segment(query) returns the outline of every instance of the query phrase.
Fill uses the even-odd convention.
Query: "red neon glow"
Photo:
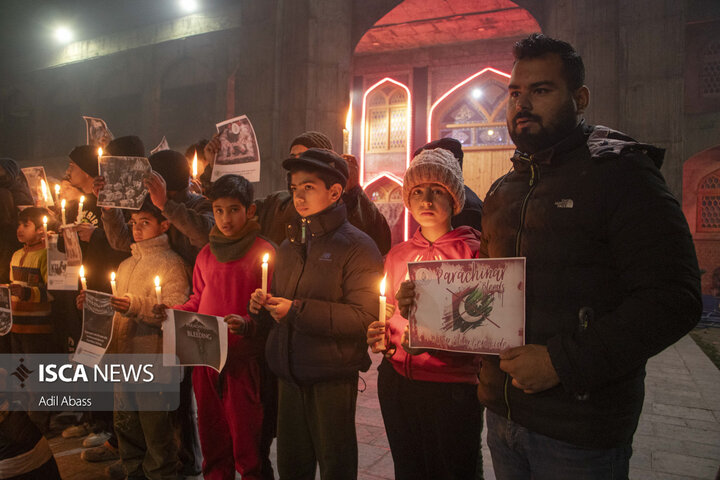
[[[387,77],[386,77],[370,87],[363,95],[361,126],[361,140],[359,181],[361,186],[365,186],[364,178],[365,148],[366,124],[366,105],[368,94],[383,84],[389,82],[401,87],[406,91],[408,101],[407,106],[407,119],[406,128],[407,132],[406,147],[406,169],[409,165],[410,161],[410,147],[412,127],[412,104],[411,93],[408,87],[402,83]]]
[[[505,77],[509,79],[511,75],[491,67],[487,67],[472,75],[453,87],[441,96],[438,100],[434,102],[429,111],[427,127],[427,140],[428,142],[432,141],[432,132],[431,128],[432,124],[432,116],[435,109],[442,101],[454,92],[484,73],[489,71]]]
[[[363,187],[365,191],[373,184],[383,178],[386,178],[395,183],[399,186],[403,186],[403,180],[399,177],[392,173],[387,171],[383,171],[372,179],[367,182]],[[404,208],[403,221],[403,240],[406,241],[409,239],[409,212],[407,208]]]

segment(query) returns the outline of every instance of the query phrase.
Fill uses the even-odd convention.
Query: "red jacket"
[[[386,321],[386,329],[389,339],[388,343],[397,346],[396,351],[389,361],[398,373],[410,379],[446,383],[477,383],[476,375],[480,368],[480,356],[435,350],[431,352],[415,356],[408,355],[401,346],[401,338],[408,321],[402,317],[396,308],[394,315]],[[478,258],[481,233],[468,226],[461,226],[447,233],[433,243],[425,239],[418,229],[411,239],[393,247],[386,257],[385,268],[388,289],[387,302],[396,306],[395,293],[403,281],[407,279],[407,263],[418,261]]]

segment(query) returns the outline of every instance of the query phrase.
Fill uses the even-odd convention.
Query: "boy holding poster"
[[[453,155],[445,149],[439,149],[421,151],[413,160],[405,174],[403,185],[404,203],[420,226],[411,239],[392,248],[386,257],[385,268],[388,284],[387,304],[397,307],[386,323],[373,322],[368,329],[367,340],[374,353],[383,352],[384,358],[378,369],[378,395],[395,468],[395,478],[399,480],[423,478],[454,479],[476,478],[476,468],[481,468],[479,452],[482,423],[482,408],[475,396],[480,357],[476,355],[413,349],[408,346],[408,314],[414,298],[413,284],[407,280],[407,262],[477,258],[481,234],[470,227],[462,226],[452,230],[451,217],[463,210],[464,194],[462,172]]]
[[[268,279],[272,275],[275,253],[274,245],[259,236],[260,227],[256,219],[252,184],[242,176],[230,174],[221,177],[211,187],[209,198],[212,202],[215,224],[211,231],[209,244],[202,248],[196,260],[193,275],[193,294],[186,303],[171,308],[224,317],[232,335],[228,335],[228,359],[220,374],[212,368],[199,366],[193,367],[192,382],[198,406],[198,427],[203,458],[202,472],[206,479],[234,479],[236,470],[245,479],[273,479],[272,467],[268,456],[272,435],[263,436],[265,411],[261,396],[261,380],[265,377],[262,357],[267,333],[246,315],[249,296],[261,286],[261,263],[264,255],[269,254],[270,261]],[[164,308],[157,308],[156,318],[165,319]]]
[[[162,282],[162,300],[172,305],[186,301],[189,288],[184,262],[180,256],[171,249],[166,232],[170,224],[147,198],[139,211],[133,212],[129,223],[135,243],[131,245],[132,255],[119,265],[116,280],[116,293],[110,301],[116,312],[113,322],[112,339],[107,353],[131,354],[136,353],[162,353],[162,331],[153,314],[153,308],[157,301],[154,279],[158,275]],[[129,478],[146,478],[150,480],[175,479],[177,475],[178,449],[173,433],[172,411],[145,411],[133,393],[117,390],[115,394],[114,426],[121,460]],[[77,298],[77,307],[82,310],[85,298],[84,290]]]

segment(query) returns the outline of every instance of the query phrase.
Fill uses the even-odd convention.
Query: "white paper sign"
[[[228,329],[222,317],[207,315],[179,310],[167,309],[167,318],[163,323],[163,357],[165,366],[208,366],[220,372],[224,366],[227,358],[228,340]]]
[[[105,121],[96,117],[82,116],[86,123],[86,144],[106,148],[109,143],[113,140],[113,135],[110,131]]]
[[[104,177],[106,184],[98,194],[97,206],[135,210],[139,210],[148,192],[143,180],[151,173],[151,167],[147,158],[143,157],[111,156],[102,156],[99,160],[99,175]]]
[[[426,348],[462,352],[496,354],[508,348],[523,345],[525,336],[525,258],[485,259],[433,261],[408,263],[409,279],[415,282],[416,304],[409,318],[411,347]]]
[[[216,155],[212,171],[211,182],[215,181],[224,175],[229,174],[241,175],[251,182],[260,182],[260,154],[254,130],[247,116],[243,115],[217,124],[216,127],[219,134],[220,148]]]
[[[34,201],[34,205],[38,207],[50,207],[54,206],[54,199],[48,183],[44,167],[40,166],[36,166],[34,167],[26,167],[21,169],[26,179]],[[45,188],[43,191],[43,183],[44,182]]]
[[[86,290],[83,312],[83,321],[82,332],[75,352],[73,356],[73,361],[89,366],[97,365],[105,353],[112,337],[114,316],[115,312],[110,303],[111,295],[106,293],[90,290]]]
[[[161,141],[160,142],[150,153],[152,155],[160,151],[166,150],[170,150],[170,149],[169,145],[165,136],[163,136]]]
[[[48,261],[48,290],[59,290],[78,291],[78,285],[79,271],[82,261],[82,253],[80,249],[76,230],[74,228],[70,234],[68,229],[64,229],[63,233],[65,237],[65,245],[67,250],[69,244],[72,244],[73,238],[68,243],[68,238],[74,237],[74,242],[77,243],[77,248],[80,252],[79,262],[75,257],[70,261],[67,254],[59,251],[57,247],[58,236],[53,234],[49,235]]]
[[[11,298],[10,290],[8,285],[0,285],[0,336],[6,335],[11,331],[12,325]],[[10,352],[2,352],[6,354]]]

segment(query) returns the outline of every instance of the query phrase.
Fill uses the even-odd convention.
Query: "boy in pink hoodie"
[[[384,326],[374,321],[368,329],[368,342],[374,353],[383,352],[384,358],[378,370],[378,396],[394,463],[396,479],[463,479],[476,478],[482,420],[482,408],[476,397],[477,373],[479,369],[480,356],[431,350],[412,349],[408,345],[408,312],[414,301],[414,286],[407,278],[407,262],[419,261],[477,258],[481,233],[465,225],[452,230],[451,217],[462,210],[464,202],[462,171],[451,153],[440,148],[419,153],[406,171],[403,186],[404,203],[420,226],[411,239],[393,247],[386,257],[385,266],[389,291],[387,303],[394,311]],[[385,349],[377,342],[385,339]]]
[[[267,456],[270,442],[263,435],[263,421],[265,413],[261,399],[261,382],[264,377],[263,354],[267,332],[260,330],[247,314],[247,306],[250,295],[261,286],[261,263],[264,254],[269,254],[268,286],[271,279],[275,249],[273,244],[259,236],[260,227],[256,219],[252,184],[242,176],[224,175],[213,184],[209,193],[216,224],[211,231],[209,244],[202,248],[196,259],[193,275],[193,293],[186,303],[172,308],[224,317],[229,329],[227,362],[220,374],[210,367],[194,367],[192,381],[198,407],[198,425],[203,461],[202,471],[205,480],[233,480],[237,471],[247,480],[274,478]],[[159,309],[158,316],[164,318],[164,309]]]

